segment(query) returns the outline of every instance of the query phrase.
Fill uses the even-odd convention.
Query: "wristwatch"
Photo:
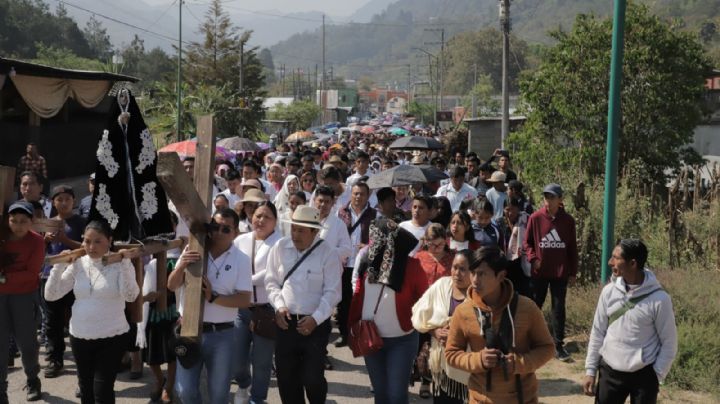
[[[211,303],[215,301],[219,296],[220,295],[215,292],[213,292],[212,291],[211,296],[208,300],[209,303]]]

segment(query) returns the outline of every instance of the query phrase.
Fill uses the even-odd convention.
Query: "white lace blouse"
[[[129,259],[124,259],[119,263],[103,265],[101,259],[93,259],[88,256],[83,256],[71,264],[56,264],[52,269],[45,287],[45,299],[49,301],[57,301],[72,290],[75,296],[70,323],[70,334],[76,338],[89,339],[107,338],[122,334],[129,330],[129,325],[124,314],[125,302],[133,302],[139,294],[139,288],[135,276],[135,270]]]

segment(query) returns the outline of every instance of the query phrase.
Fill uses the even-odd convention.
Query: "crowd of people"
[[[327,350],[334,325],[340,335],[332,343],[363,357],[376,404],[408,403],[408,386],[419,382],[419,396],[437,403],[538,403],[540,383],[534,373],[552,358],[567,362],[571,357],[565,347],[565,299],[579,272],[575,222],[564,206],[565,191],[560,184],[546,184],[536,205],[511,167],[510,153],[500,149],[485,157],[459,151],[392,151],[383,140],[354,135],[337,145],[282,144],[270,152],[245,155],[241,160],[217,162],[203,288],[202,335],[199,346],[176,349],[184,312],[185,270],[202,258],[199,251],[188,248],[167,252],[167,294],[158,293],[156,260],[146,262],[144,280],[139,286],[129,258],[110,263],[103,259],[113,248],[112,232],[105,221],[86,221],[92,199],[76,200],[74,188],[59,184],[45,198],[36,149],[31,146],[18,179],[20,199],[5,210],[9,228],[0,248],[0,346],[7,341],[10,351],[0,350],[0,362],[7,356],[11,367],[18,350],[27,379],[27,401],[41,399],[39,348],[45,346],[45,379],[63,374],[66,331],[77,367],[77,396],[83,404],[115,402],[114,382],[122,363],[128,362],[132,376],[139,376],[145,362],[155,379],[147,394],[153,402],[202,403],[200,384],[203,368],[207,373],[207,403],[267,403],[271,379],[275,376],[282,403],[324,403],[329,390],[324,371],[334,366]],[[610,261],[614,278],[603,290],[594,319],[582,389],[603,403],[622,403],[629,394],[635,403],[652,403],[678,349],[671,299],[645,265],[648,253],[642,241],[629,239],[619,242]],[[375,188],[367,185],[372,176],[400,165],[433,166],[448,177],[441,181]],[[83,247],[87,254],[62,264],[43,265],[43,257]],[[32,228],[34,217],[61,219],[63,229],[38,235]],[[144,320],[133,324],[125,307],[141,295]],[[190,231],[170,201],[176,237],[187,236]],[[7,367],[0,367],[0,404],[7,403]],[[185,157],[182,164],[191,179],[195,171],[194,157]],[[551,297],[549,327],[542,312],[548,289]],[[88,186],[92,194],[95,176],[89,176]],[[239,386],[231,398],[232,382]]]

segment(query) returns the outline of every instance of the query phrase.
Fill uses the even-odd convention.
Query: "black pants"
[[[26,378],[29,381],[37,379],[40,368],[38,358],[39,347],[36,336],[36,332],[40,317],[38,297],[36,292],[16,295],[0,294],[0,404],[8,404],[7,390],[8,386],[7,382],[8,368],[9,338],[13,335],[21,354],[21,358]]]
[[[327,396],[327,382],[324,375],[325,360],[327,353],[327,346],[331,327],[328,319],[322,323],[308,336],[303,336],[296,331],[297,321],[294,317],[289,323],[289,327],[286,331],[278,328],[276,340],[275,357],[277,381],[282,404],[305,404],[305,395],[310,404],[324,404]]]
[[[341,280],[342,298],[337,307],[337,324],[340,335],[347,338],[349,331],[348,320],[351,301],[353,292],[352,277],[353,268],[346,267],[343,271]]]
[[[115,403],[114,385],[120,362],[127,348],[128,333],[112,337],[90,340],[70,337],[71,348],[76,362],[79,386],[82,395],[81,404],[111,404]]]
[[[530,282],[534,300],[538,307],[542,310],[549,287],[551,296],[551,322],[554,340],[556,347],[563,346],[565,334],[566,311],[565,307],[568,279],[548,279],[532,278]]]
[[[510,262],[507,278],[513,283],[514,289],[518,294],[526,297],[533,298],[532,292],[530,286],[530,278],[526,276],[522,269],[521,258],[519,258]]]
[[[46,301],[47,308],[46,327],[47,354],[49,361],[54,362],[63,363],[63,356],[66,348],[64,330],[66,326],[68,316],[75,299],[72,291],[57,301]]]
[[[647,366],[644,368],[634,372],[623,372],[614,370],[602,361],[599,371],[599,380],[596,393],[596,402],[602,404],[623,404],[628,396],[630,396],[631,404],[656,404],[659,389],[659,383],[655,372],[652,365]]]

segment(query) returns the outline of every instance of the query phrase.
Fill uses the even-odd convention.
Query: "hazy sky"
[[[235,7],[258,11],[277,10],[290,13],[292,12],[311,11],[323,11],[330,15],[343,16],[351,14],[360,7],[371,0],[228,0],[223,3],[231,4]],[[143,0],[151,5],[168,5],[173,1],[169,0]],[[208,0],[190,0],[189,3],[206,2]]]

